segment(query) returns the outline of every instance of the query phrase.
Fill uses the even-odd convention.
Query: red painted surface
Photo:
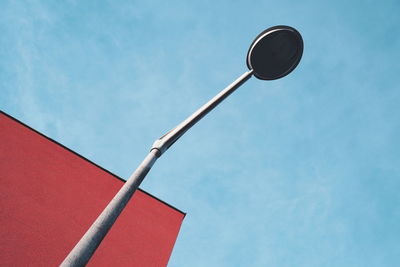
[[[122,185],[124,183],[111,174],[85,159],[23,125],[0,112],[0,266],[58,266]],[[166,266],[171,253],[184,216],[184,214],[143,191],[137,191],[130,202],[100,246],[88,266]]]

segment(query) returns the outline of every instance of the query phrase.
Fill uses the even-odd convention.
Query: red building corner
[[[59,265],[120,188],[124,181],[115,175],[51,139],[43,135],[3,112],[0,112],[0,266],[55,266]],[[89,262],[88,266],[166,266],[170,256],[185,214],[173,207],[142,190],[138,190],[124,210]]]

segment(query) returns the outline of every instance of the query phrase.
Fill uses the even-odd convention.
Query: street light
[[[250,70],[246,72],[185,120],[173,129],[155,141],[149,153],[143,161],[91,226],[85,234],[59,266],[85,266],[93,254],[116,220],[157,159],[187,131],[253,75],[258,78],[264,80],[274,80],[285,76],[291,72],[298,64],[301,58],[303,51],[303,41],[301,36],[298,31],[291,27],[287,26],[275,26],[268,29],[259,34],[250,46],[247,56],[247,65]]]

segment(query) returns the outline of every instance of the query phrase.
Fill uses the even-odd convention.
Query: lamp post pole
[[[73,266],[85,266],[133,195],[157,159],[171,146],[188,130],[244,83],[254,75],[260,79],[270,80],[279,78],[285,76],[297,66],[302,54],[302,40],[300,34],[293,28],[286,26],[277,26],[268,29],[260,34],[254,41],[249,50],[247,60],[247,64],[250,70],[246,72],[199,109],[173,129],[155,141],[149,153],[121,188],[80,240],[70,252],[61,264],[62,267]],[[289,46],[289,50],[298,49],[297,54],[282,59],[282,57],[276,58],[276,55],[269,55],[264,52],[266,46],[272,52],[280,51],[284,45]],[[260,55],[267,58],[270,61],[268,65],[261,65],[254,57],[258,59]],[[272,65],[280,63],[279,66],[282,67],[282,62],[286,65],[281,69],[277,72],[276,67],[272,67],[272,69],[265,69]],[[285,63],[285,59],[290,61]],[[254,68],[251,64],[255,64]]]
[[[150,152],[121,188],[115,196],[95,221],[61,264],[61,266],[85,266],[118,217],[157,159],[176,141],[189,129],[239,87],[252,76],[252,70],[246,72],[185,120],[176,127],[154,142]]]

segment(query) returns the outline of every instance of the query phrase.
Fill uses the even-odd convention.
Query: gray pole
[[[80,240],[61,264],[60,266],[85,266],[112,226],[136,190],[156,160],[157,160],[156,151],[152,150],[118,192]]]
[[[60,265],[64,267],[69,266],[85,266],[118,217],[157,159],[190,128],[200,120],[253,75],[253,69],[246,72],[185,120],[176,127],[154,142],[150,152],[147,156],[111,201],[68,255]]]
[[[285,76],[291,72],[298,64],[302,56],[303,50],[303,41],[299,32],[291,27],[282,25],[268,28],[256,37],[249,49],[247,57],[247,65],[250,70],[246,72],[199,109],[192,115],[166,134],[155,141],[149,154],[139,166],[104,210],[77,244],[61,264],[61,266],[85,266],[97,248],[144,178],[156,160],[189,129],[200,120],[253,75],[258,78],[264,80],[274,80]]]

